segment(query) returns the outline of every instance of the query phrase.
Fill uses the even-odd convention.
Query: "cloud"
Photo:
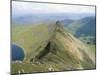
[[[27,2],[21,2],[13,1],[12,4],[12,13],[13,15],[20,14],[20,15],[25,14],[34,13],[32,14],[37,13],[86,13],[95,14],[95,7],[93,6],[88,6],[74,5],[69,5],[65,4],[67,5],[61,4],[53,4],[41,3]]]

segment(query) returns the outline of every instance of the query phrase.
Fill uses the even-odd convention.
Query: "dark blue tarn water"
[[[11,46],[11,50],[12,52],[11,53],[12,61],[17,61],[15,60],[23,61],[23,60],[25,56],[23,48],[22,48],[15,44],[12,44]]]

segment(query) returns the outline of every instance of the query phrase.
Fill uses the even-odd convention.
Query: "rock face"
[[[63,70],[67,70],[80,69],[86,69],[95,68],[95,63],[92,58],[88,51],[88,48],[80,41],[74,37],[74,36],[67,32],[65,32],[63,27],[59,21],[57,21],[56,24],[54,32],[51,36],[49,40],[42,50],[36,55],[34,59],[38,60],[36,61],[41,61],[42,63],[46,63],[50,62],[58,65],[60,69],[61,67]]]

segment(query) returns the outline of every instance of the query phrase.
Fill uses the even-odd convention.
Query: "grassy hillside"
[[[95,67],[95,59],[92,59],[92,54],[88,51],[90,51],[88,47],[79,40],[76,38],[70,33],[65,31],[62,25],[61,24],[56,22],[57,23],[44,23],[37,25],[28,25],[22,26],[16,25],[12,27],[12,42],[20,45],[24,48],[25,56],[25,57],[24,61],[20,62],[16,61],[17,62],[12,62],[12,74],[19,73],[39,72],[43,72],[58,71],[70,70],[87,69],[94,69]]]
[[[49,33],[51,32],[48,32],[48,25],[44,24],[39,24],[41,25],[16,25],[12,26],[12,39],[13,43],[19,44],[20,45],[25,49],[26,57],[25,59],[27,59],[27,56],[29,58],[30,57],[30,53],[32,53],[33,56],[35,52],[35,55],[37,51],[37,47],[38,47],[42,44],[40,43],[45,44],[45,40],[46,42],[49,38],[50,37]]]

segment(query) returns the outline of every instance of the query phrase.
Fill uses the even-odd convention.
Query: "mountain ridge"
[[[60,21],[56,21],[56,22],[52,24],[54,25],[48,24],[48,26],[43,24],[42,25],[38,25],[34,27],[37,30],[34,30],[35,33],[39,31],[41,32],[41,38],[39,38],[37,39],[41,41],[36,41],[37,43],[41,43],[39,44],[33,44],[37,46],[35,49],[31,43],[34,43],[31,41],[30,43],[29,40],[34,38],[33,36],[33,25],[31,28],[30,26],[27,34],[26,31],[24,35],[19,34],[25,38],[23,39],[22,37],[18,37],[18,39],[22,39],[26,41],[24,42],[20,42],[22,40],[17,41],[17,43],[19,42],[21,46],[22,45],[25,49],[26,56],[24,60],[25,61],[21,61],[24,63],[15,63],[11,64],[13,65],[12,69],[13,67],[13,72],[16,73],[18,72],[18,70],[26,70],[26,73],[27,72],[39,72],[62,71],[72,70],[87,69],[94,69],[95,67],[95,62],[92,58],[90,53],[89,55],[88,49],[84,44],[70,33],[65,31],[61,22]],[[28,44],[32,45],[32,47],[30,46],[26,48],[25,44],[23,43],[27,42]],[[49,29],[51,25],[51,28],[49,34],[46,30],[49,26]],[[30,36],[30,35],[33,37],[29,39],[28,40],[28,36]],[[31,68],[30,69],[26,69],[27,66]],[[17,39],[13,39],[16,40],[13,42],[16,42]],[[29,32],[32,33],[32,35],[31,34],[29,34]],[[44,38],[44,34],[46,34],[45,36]],[[37,38],[39,36],[38,34]],[[37,35],[36,33],[35,35]],[[29,51],[30,49],[30,53]],[[16,67],[17,65],[17,69]],[[50,36],[47,36],[48,35]],[[21,66],[23,67],[20,67]]]

